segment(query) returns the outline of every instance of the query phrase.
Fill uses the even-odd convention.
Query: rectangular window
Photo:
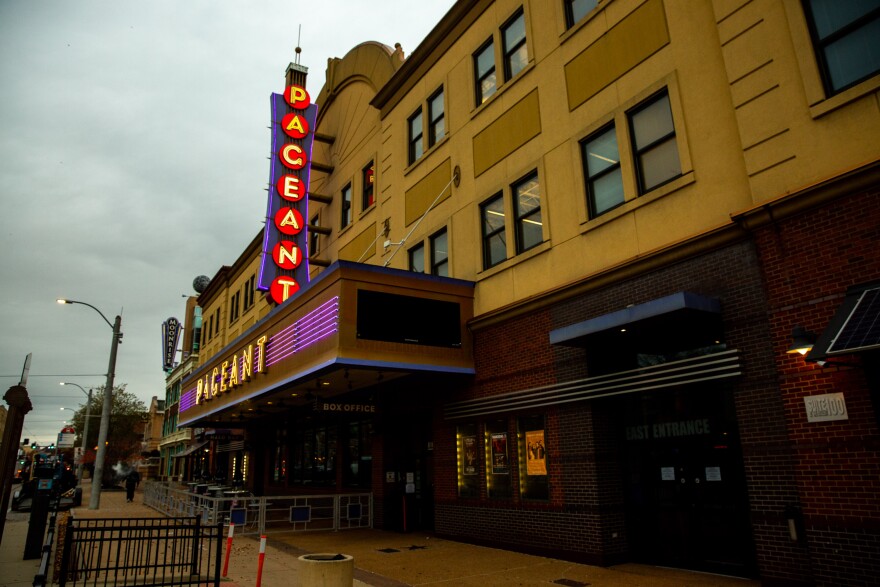
[[[491,38],[473,55],[475,77],[476,99],[476,104],[480,105],[490,98],[495,92],[497,88],[495,67],[494,44]]]
[[[809,23],[814,46],[827,94],[832,95],[857,84],[880,72],[880,50],[877,43],[880,38],[880,0],[843,1],[835,0],[805,0],[804,5],[806,18]]]
[[[541,210],[540,187],[536,171],[529,176],[512,186],[516,225],[516,252],[519,254],[536,246],[543,242],[543,227]]]
[[[313,257],[319,253],[319,233],[315,231],[309,231],[309,249],[308,253],[309,257]],[[309,223],[314,226],[319,226],[319,215],[314,215]]]
[[[431,275],[448,277],[448,244],[447,231],[445,228],[430,238],[431,252]]]
[[[520,492],[524,499],[549,500],[548,465],[545,424],[543,416],[531,416],[518,419]]]
[[[566,25],[567,29],[572,27],[597,6],[597,0],[564,0],[565,7]]]
[[[632,138],[640,195],[645,193],[680,176],[681,170],[675,131],[668,94],[664,91],[628,114]]]
[[[429,122],[428,145],[429,148],[435,144],[445,136],[445,121],[444,98],[443,88],[441,87],[428,101],[428,114]]]
[[[425,261],[424,244],[421,243],[409,249],[408,253],[409,259],[409,269],[414,272],[423,273],[425,272]]]
[[[423,130],[422,109],[420,106],[417,111],[408,119],[408,163],[412,164],[422,156],[424,148],[423,145]]]
[[[229,314],[230,318],[230,325],[234,322],[239,318],[240,312],[240,302],[241,290],[235,292],[231,297],[230,304],[230,310]]]
[[[465,424],[457,427],[456,436],[458,471],[458,497],[479,497],[479,456],[480,452],[476,424]]]
[[[528,60],[524,14],[521,9],[502,29],[503,53],[503,57],[505,80],[510,80],[526,67]]]
[[[243,289],[244,297],[244,310],[249,309],[255,302],[255,275],[252,275],[245,284]]]
[[[619,153],[615,126],[611,124],[586,139],[582,144],[582,156],[586,179],[587,196],[590,218],[594,218],[624,203],[624,195]]]
[[[483,250],[483,268],[488,269],[507,259],[506,245],[504,205],[502,193],[498,193],[492,198],[481,205],[481,215]]]
[[[347,186],[343,188],[341,196],[341,216],[340,227],[341,229],[347,227],[352,221],[352,187],[350,183]]]
[[[372,161],[362,170],[362,186],[363,190],[362,203],[362,209],[366,210],[374,204],[374,165]]]

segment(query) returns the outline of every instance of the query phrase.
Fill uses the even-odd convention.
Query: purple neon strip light
[[[285,329],[285,331],[277,333],[271,340],[271,352],[267,352],[267,358],[272,363],[277,355],[284,352],[292,346],[301,346],[304,340],[309,340],[312,334],[316,331],[325,330],[328,324],[335,328],[338,322],[338,306],[331,308],[323,309],[320,314],[314,317],[310,316],[308,322],[298,321],[293,329]]]
[[[334,297],[271,337],[265,346],[266,360],[266,367],[273,365],[304,349],[338,331],[338,316],[339,310],[338,295]],[[196,405],[196,388],[192,388],[181,395],[179,411],[184,412]],[[245,357],[243,353],[238,362],[239,381],[242,379],[245,361]],[[254,349],[255,356],[254,361],[259,361],[259,347]],[[230,365],[227,374],[232,372],[236,365]],[[220,382],[221,374],[214,378],[214,382]]]

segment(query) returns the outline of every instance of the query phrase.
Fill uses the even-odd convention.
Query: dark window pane
[[[597,0],[566,0],[566,15],[567,27],[570,28],[595,8],[597,4]]]
[[[424,257],[424,245],[420,244],[409,250],[409,270],[420,273],[424,273],[425,268]]]

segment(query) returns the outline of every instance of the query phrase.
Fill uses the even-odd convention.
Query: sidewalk
[[[628,564],[604,568],[456,542],[420,533],[403,534],[378,530],[361,530],[269,535],[260,587],[294,587],[298,585],[298,556],[309,553],[343,553],[355,557],[355,586],[392,587],[422,586],[465,587],[557,586],[584,587],[758,587],[761,582],[636,564]],[[9,511],[0,552],[0,587],[30,587],[39,568],[39,560],[22,561],[29,514]],[[255,585],[258,565],[259,540],[251,537],[234,537],[228,575],[223,581],[223,587],[249,587]],[[133,503],[126,503],[124,491],[103,491],[99,510],[87,510],[90,487],[87,481],[84,485],[84,507],[74,509],[76,517],[141,517],[162,515],[142,504],[142,495],[139,490]]]

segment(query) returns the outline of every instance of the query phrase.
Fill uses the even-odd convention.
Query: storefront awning
[[[857,353],[880,348],[880,281],[851,287],[829,323],[814,345],[812,350],[806,355],[806,360],[815,362],[839,355]]]
[[[550,343],[571,346],[578,346],[587,336],[621,327],[637,322],[675,313],[681,314],[688,313],[704,313],[719,314],[722,306],[718,300],[689,292],[683,291],[633,306],[550,331]]]
[[[191,446],[182,452],[173,456],[172,458],[184,457],[189,456],[195,452],[205,447],[208,443],[207,440],[206,442],[202,442]]]

